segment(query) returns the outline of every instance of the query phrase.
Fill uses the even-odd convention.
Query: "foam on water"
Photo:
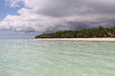
[[[0,40],[0,76],[115,76],[115,42],[110,42],[86,41],[69,41],[49,40]]]

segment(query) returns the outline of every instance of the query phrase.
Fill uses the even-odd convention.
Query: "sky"
[[[0,39],[13,39],[17,38],[21,39],[25,38],[28,39],[35,38],[33,37],[42,33],[46,33],[59,31],[68,30],[77,30],[86,28],[91,28],[100,26],[107,27],[115,27],[115,0],[0,0]]]

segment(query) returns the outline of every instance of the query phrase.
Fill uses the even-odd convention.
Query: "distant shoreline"
[[[71,30],[59,31],[52,33],[45,33],[35,36],[35,38],[112,38],[110,37],[115,38],[115,27],[107,28],[105,28],[101,26],[97,27],[99,28],[84,29],[76,30]]]
[[[70,40],[83,41],[115,41],[115,38],[38,38],[35,40]]]

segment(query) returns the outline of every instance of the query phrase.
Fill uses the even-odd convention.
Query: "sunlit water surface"
[[[0,40],[0,76],[115,76],[115,42],[107,42],[89,41],[69,41],[49,40]]]

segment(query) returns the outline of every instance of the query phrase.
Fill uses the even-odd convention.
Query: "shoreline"
[[[35,40],[69,40],[82,41],[115,41],[115,38],[39,38]]]

